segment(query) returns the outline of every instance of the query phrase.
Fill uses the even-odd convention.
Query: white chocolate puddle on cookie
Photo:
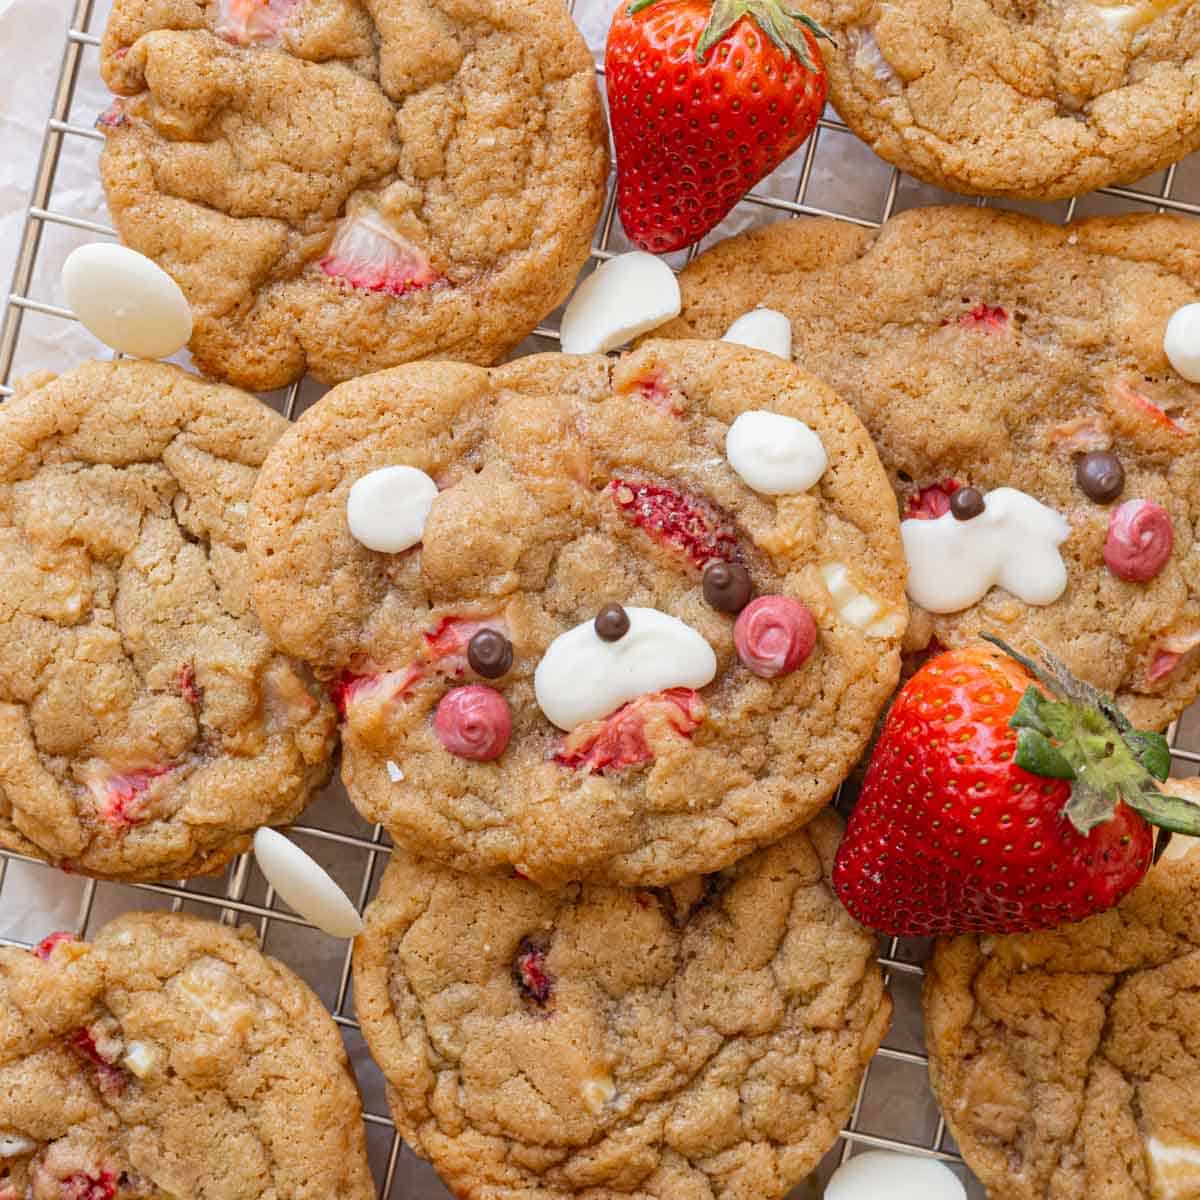
[[[1000,487],[985,494],[985,511],[970,520],[959,520],[950,511],[933,520],[905,519],[900,524],[909,571],[907,590],[911,599],[931,613],[954,613],[969,608],[983,598],[992,586],[1001,586],[1029,605],[1046,606],[1059,599],[1067,585],[1067,571],[1058,548],[1070,534],[1070,526],[1061,514],[1016,488]]]
[[[679,619],[656,609],[628,606],[629,631],[618,640],[609,642],[598,637],[591,619],[563,633],[552,642],[536,668],[534,679],[535,694],[542,712],[556,727],[569,732],[581,724],[607,716],[636,697],[676,687],[703,688],[716,676],[717,664],[715,653],[703,636]]]
[[[827,454],[819,436],[803,421],[781,414],[759,410],[742,412],[728,428],[725,443],[726,457],[731,467],[748,487],[763,495],[784,495],[805,492],[819,481],[828,464]]]
[[[899,636],[905,628],[906,618],[904,614],[884,609],[882,603],[857,587],[850,576],[849,568],[841,562],[831,561],[821,565],[820,574],[838,615],[845,622],[863,630],[868,637],[887,638]]]
[[[790,321],[783,313],[764,307],[760,307],[744,314],[736,319],[722,337],[722,341],[764,351],[790,361],[792,349],[792,329]]]
[[[1191,1200],[1200,1194],[1200,1142],[1165,1142],[1154,1136],[1149,1136],[1145,1143],[1148,1167],[1151,1179],[1152,1193],[1156,1200]]]

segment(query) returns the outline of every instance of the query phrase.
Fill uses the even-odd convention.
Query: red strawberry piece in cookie
[[[950,511],[950,497],[963,486],[955,479],[947,478],[938,483],[926,485],[907,498],[903,519],[934,520]]]
[[[48,935],[31,950],[40,959],[47,962],[50,958],[55,948],[58,944],[78,942],[80,938],[75,934],[68,931],[57,931]]]
[[[180,667],[176,677],[176,683],[180,694],[185,701],[194,708],[199,704],[201,697],[201,692],[196,683],[194,667],[189,662]]]
[[[656,367],[632,380],[631,384],[649,404],[663,413],[677,417],[683,414],[687,406],[687,397],[662,367]]]
[[[512,724],[508,703],[497,690],[481,685],[470,685],[453,689],[442,698],[434,715],[434,731],[442,745],[452,754],[474,761],[491,761],[503,754],[511,738]]]
[[[1200,645],[1200,629],[1193,628],[1170,634],[1162,639],[1155,647],[1151,654],[1147,675],[1148,680],[1151,684],[1160,682],[1167,678],[1176,670],[1183,658]]]
[[[783,595],[766,595],[752,601],[740,612],[734,627],[734,641],[740,660],[753,673],[765,679],[777,678],[795,672],[810,656],[817,641],[817,627],[811,613],[803,604]]]
[[[168,765],[159,765],[119,772],[106,764],[99,764],[90,771],[86,781],[100,816],[114,831],[123,831],[147,819],[148,793],[154,780],[170,772],[173,768]]]
[[[1166,510],[1153,501],[1134,499],[1122,504],[1112,512],[1103,552],[1105,562],[1114,575],[1125,581],[1144,582],[1156,577],[1169,561],[1174,545],[1174,532],[1171,520]]]
[[[642,530],[656,543],[678,558],[700,571],[711,561],[740,562],[743,557],[732,521],[708,500],[658,481],[614,477],[606,489],[622,517],[629,523]]]
[[[106,1028],[103,1022],[78,1029],[67,1039],[71,1049],[96,1068],[98,1085],[102,1095],[108,1098],[118,1096],[124,1091],[127,1081],[126,1073],[116,1064],[124,1050],[123,1040],[116,1034],[116,1021],[109,1017],[106,1022],[114,1028]]]
[[[1188,431],[1163,408],[1151,399],[1140,386],[1123,379],[1115,382],[1110,393],[1110,401],[1114,410],[1134,428],[1144,426],[1152,430],[1164,431],[1176,435],[1183,435]]]
[[[624,769],[654,761],[656,754],[654,747],[667,738],[691,738],[704,719],[706,710],[698,691],[687,688],[672,688],[661,692],[644,695],[624,705],[608,717],[582,724],[564,739],[553,760],[560,765],[595,772]]]
[[[344,220],[339,227],[327,253],[319,262],[320,269],[328,276],[355,289],[398,296],[430,286],[440,279],[423,250],[380,219],[366,214]]]
[[[331,690],[331,696],[340,716],[348,720],[352,707],[366,702],[385,703],[391,700],[406,698],[426,673],[424,664],[416,663],[397,670],[359,675],[345,672],[336,680]]]
[[[110,1200],[117,1195],[117,1179],[113,1171],[101,1170],[97,1172],[79,1173],[72,1174],[62,1181],[61,1190],[61,1200]]]
[[[521,940],[513,964],[513,979],[522,995],[541,1009],[552,999],[555,977],[547,971],[546,962],[549,946],[542,938],[526,937]]]
[[[217,35],[232,44],[240,46],[271,44],[276,43],[299,0],[218,0],[216,20],[213,28]]]
[[[977,304],[966,313],[959,317],[957,323],[960,327],[986,333],[995,333],[1009,328],[1010,320],[1008,312],[1002,306],[993,306],[982,302]]]
[[[101,113],[97,117],[94,123],[95,128],[102,131],[120,128],[128,119],[125,112],[124,102],[121,98],[117,98]]]

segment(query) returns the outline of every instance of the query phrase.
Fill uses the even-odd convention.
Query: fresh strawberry
[[[606,489],[624,519],[642,530],[657,543],[699,570],[712,561],[739,562],[742,557],[732,522],[712,504],[706,500],[666,484],[650,480],[613,478]]]
[[[1200,805],[1162,794],[1155,781],[1166,778],[1171,756],[1162,735],[1134,731],[1112,700],[1077,680],[1047,653],[1045,669],[996,642],[1006,653],[980,644],[946,652],[924,665],[897,695],[872,755],[860,795],[835,862],[834,886],[844,905],[862,923],[887,934],[905,936],[1027,931],[1079,920],[1115,905],[1146,874],[1154,851],[1152,824],[1193,835],[1200,834]]]
[[[962,485],[951,477],[937,483],[928,485],[908,496],[903,519],[933,520],[950,511],[950,498]]]
[[[618,7],[607,38],[606,71],[610,116],[617,159],[619,216],[630,240],[644,249],[661,254],[691,245],[715,227],[746,192],[792,154],[811,134],[825,104],[827,79],[816,38],[828,36],[812,19],[773,0],[638,0]]]
[[[580,725],[565,740],[553,760],[561,765],[596,772],[621,769],[653,761],[656,756],[651,743],[664,736],[691,737],[705,717],[705,705],[697,692],[687,688],[673,688],[662,692],[644,695],[626,704],[607,717]]]

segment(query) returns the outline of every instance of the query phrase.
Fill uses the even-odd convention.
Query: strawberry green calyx
[[[1018,662],[1041,683],[1028,688],[1008,723],[1018,734],[1014,763],[1035,775],[1072,781],[1071,794],[1063,812],[1081,835],[1111,819],[1118,803],[1122,801],[1153,825],[1171,832],[1200,837],[1200,804],[1164,793],[1158,784],[1169,776],[1170,750],[1162,734],[1134,729],[1112,698],[1073,676],[1063,663],[1042,647],[1042,665],[1026,657],[992,635],[981,636]]]
[[[715,0],[709,20],[697,43],[696,60],[703,65],[710,49],[724,37],[743,16],[749,16],[776,47],[785,54],[793,54],[807,70],[816,72],[819,68],[810,52],[804,29],[809,30],[813,36],[833,42],[831,35],[817,22],[806,14],[786,8],[777,0]],[[634,0],[629,9],[630,14],[636,14],[660,0]]]

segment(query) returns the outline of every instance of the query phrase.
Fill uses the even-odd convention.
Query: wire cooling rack
[[[128,886],[64,876],[35,861],[0,850],[0,915],[19,914],[4,925],[20,935],[0,938],[0,944],[30,945],[54,928],[72,928],[86,937],[115,915],[132,908],[186,911],[232,923],[253,922],[265,950],[285,961],[315,988],[341,1030],[363,1091],[369,1150],[381,1200],[444,1200],[448,1195],[430,1168],[401,1143],[387,1112],[382,1077],[370,1059],[358,1029],[350,986],[350,946],[317,932],[279,901],[248,855],[240,857],[220,876],[172,884]],[[971,1200],[982,1200],[984,1192],[963,1166],[928,1087],[918,1001],[926,943],[882,938],[879,955],[897,1005],[893,1027],[865,1077],[845,1131],[817,1171],[794,1191],[792,1200],[817,1200],[831,1171],[857,1148],[890,1149],[946,1161],[966,1182]],[[917,182],[881,162],[828,110],[806,147],[754,191],[703,245],[669,260],[678,268],[704,246],[734,231],[790,216],[835,216],[873,228],[901,209],[957,198]],[[22,332],[31,313],[55,321],[72,321],[70,311],[31,295],[43,238],[49,229],[65,227],[107,239],[115,237],[110,227],[56,205],[55,182],[62,155],[82,140],[101,141],[86,115],[72,111],[78,83],[87,73],[96,74],[103,16],[97,0],[74,0],[40,157],[0,334],[0,398],[9,394],[14,363],[26,370],[40,365],[22,358]],[[291,834],[332,872],[361,910],[372,895],[390,852],[386,834],[360,820],[335,782],[311,805]],[[1063,203],[1007,205],[1055,221],[1105,212],[1174,211],[1200,215],[1200,155],[1129,187],[1113,188]],[[1200,704],[1170,730],[1176,774],[1196,774],[1200,768]],[[591,256],[597,261],[630,248],[617,221],[611,183]],[[572,9],[590,38],[603,88],[603,23],[595,20],[588,0],[573,0]],[[311,382],[301,382],[270,399],[291,419],[315,397]],[[520,349],[525,352],[557,348],[556,313]],[[30,909],[27,897],[45,894],[52,881],[54,900]]]

